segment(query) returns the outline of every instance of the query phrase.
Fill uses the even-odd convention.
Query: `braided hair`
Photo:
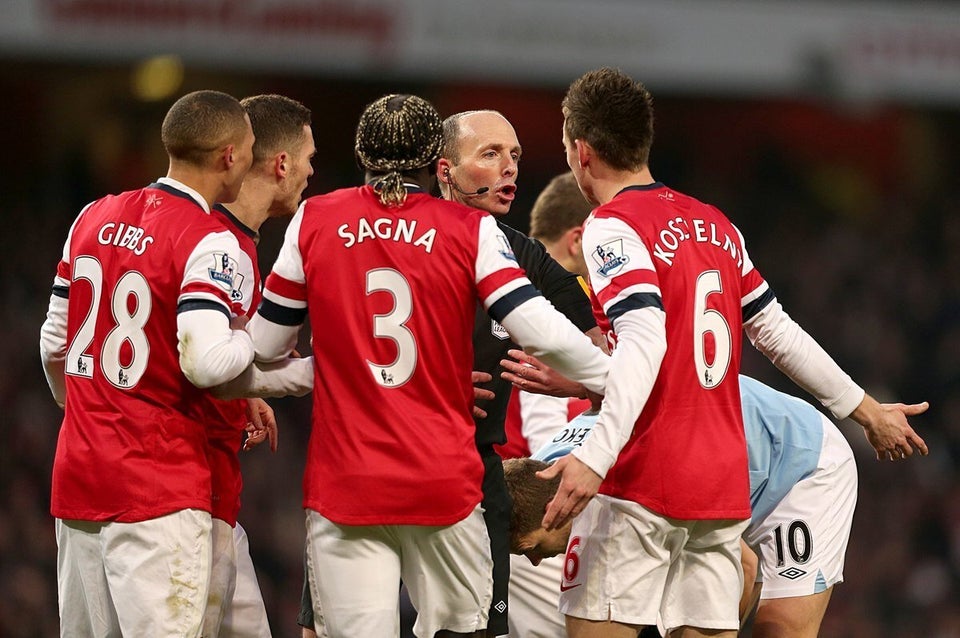
[[[360,118],[356,132],[355,155],[360,166],[370,172],[383,174],[373,182],[373,186],[383,204],[387,206],[399,206],[403,204],[407,195],[402,173],[427,167],[439,158],[442,146],[442,121],[437,111],[431,103],[415,95],[404,95],[392,94],[380,98],[366,107]]]

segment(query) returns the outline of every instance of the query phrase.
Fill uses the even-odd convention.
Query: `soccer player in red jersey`
[[[208,395],[207,399],[194,404],[198,421],[206,425],[209,443],[208,456],[212,481],[213,559],[210,589],[203,630],[203,636],[236,636],[268,638],[271,634],[245,531],[237,521],[243,484],[238,455],[241,446],[250,447],[263,441],[256,435],[269,430],[261,429],[243,441],[249,413],[255,418],[262,418],[269,427],[271,448],[276,450],[276,426],[271,408],[261,399],[220,400]],[[295,213],[313,170],[310,162],[315,153],[310,110],[299,102],[283,96],[269,94],[244,98],[241,103],[249,116],[256,140],[253,146],[253,164],[245,178],[235,203],[215,205],[214,211],[237,238],[242,252],[238,263],[243,279],[238,282],[232,314],[243,323],[257,311],[261,296],[261,282],[257,253],[260,226],[270,217],[290,216]]]
[[[491,596],[490,548],[480,505],[483,468],[474,444],[471,334],[478,299],[518,342],[539,352],[594,388],[602,384],[607,357],[538,293],[518,266],[508,241],[488,213],[429,195],[442,142],[441,120],[431,104],[415,95],[388,95],[370,104],[361,115],[356,138],[355,157],[367,173],[367,184],[307,199],[294,217],[264,291],[264,303],[248,326],[260,360],[271,361],[288,357],[309,307],[315,366],[312,426],[304,485],[307,514],[309,579],[313,596],[329,636],[395,636],[398,629],[398,588],[402,579],[418,612],[416,630],[419,635],[475,635],[485,629]]]
[[[215,202],[233,202],[252,161],[253,134],[247,113],[234,97],[215,91],[197,91],[177,99],[164,118],[161,135],[170,160],[167,176],[141,189],[99,199],[84,208],[71,227],[57,271],[47,317],[41,331],[41,354],[51,391],[65,411],[54,460],[51,511],[57,522],[59,604],[62,635],[196,636],[200,633],[211,565],[211,486],[204,427],[189,412],[205,388],[233,378],[252,362],[255,348],[246,332],[231,329],[230,318],[241,283],[237,276],[241,252],[236,238],[210,210]]]
[[[560,486],[543,520],[546,529],[555,529],[574,516],[560,601],[571,637],[635,636],[640,628],[656,623],[658,611],[672,636],[734,636],[738,627],[737,609],[742,580],[739,539],[750,515],[747,463],[738,382],[742,334],[838,418],[849,416],[861,424],[879,456],[904,457],[927,448],[896,406],[882,406],[849,378],[810,336],[788,317],[749,257],[738,229],[717,209],[655,181],[647,165],[653,136],[652,97],[643,86],[614,68],[587,72],[571,85],[563,101],[563,138],[568,164],[587,200],[598,206],[584,226],[583,245],[590,269],[590,282],[616,343],[597,427],[585,445],[541,474],[546,478],[562,475]]]

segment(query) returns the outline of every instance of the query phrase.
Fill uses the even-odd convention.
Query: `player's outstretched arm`
[[[867,393],[858,407],[850,414],[851,418],[863,427],[866,438],[876,452],[878,460],[901,460],[910,456],[916,451],[923,455],[927,455],[929,451],[924,441],[914,430],[906,418],[924,413],[930,405],[926,402],[915,404],[905,404],[901,403],[881,404]]]
[[[210,389],[215,397],[222,399],[255,398],[276,398],[288,396],[302,397],[312,391],[314,382],[313,357],[289,357],[274,363],[265,363],[255,362],[249,366],[235,378]]]
[[[500,377],[510,382],[519,389],[534,393],[557,397],[573,397],[586,398],[589,391],[581,384],[571,380],[555,371],[535,357],[517,349],[511,349],[506,353],[513,359],[503,359],[499,362],[504,369]]]

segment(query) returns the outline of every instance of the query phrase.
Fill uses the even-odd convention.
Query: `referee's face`
[[[451,184],[451,198],[467,205],[484,210],[495,216],[508,214],[515,196],[520,156],[522,151],[513,126],[501,114],[491,111],[480,111],[464,116],[460,121],[459,153],[460,159],[456,165],[450,166],[448,178]],[[476,193],[481,189],[485,189],[483,193]]]

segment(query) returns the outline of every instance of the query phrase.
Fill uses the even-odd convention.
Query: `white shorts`
[[[108,636],[178,636],[195,637],[200,635],[211,572],[211,518],[210,513],[189,509],[137,523],[95,522],[57,519],[55,523],[58,552],[58,586],[61,635],[82,638]]]
[[[638,504],[600,494],[595,497],[574,521],[566,553],[560,597],[560,611],[567,615],[597,621],[610,620],[625,624],[649,626],[657,624],[659,613],[667,630],[683,626],[708,629],[731,630],[739,628],[738,605],[744,579],[740,559],[740,537],[749,521],[721,520],[687,521],[663,517]]]
[[[214,518],[213,523],[213,553],[210,588],[204,620],[202,636],[206,638],[270,638],[271,634],[264,604],[249,550],[248,537],[240,524],[232,528],[226,521]]]
[[[508,622],[510,638],[566,638],[565,619],[558,609],[559,589],[562,578],[564,559],[562,555],[542,560],[538,566],[533,566],[525,556],[511,555],[509,590],[509,613]]]
[[[752,521],[744,535],[744,541],[758,554],[759,564],[757,580],[762,583],[761,599],[807,596],[824,591],[843,580],[843,564],[857,498],[858,477],[853,452],[843,435],[835,425],[824,417],[823,446],[816,470],[795,485],[768,516],[761,520]]]
[[[381,525],[377,526],[352,526],[336,524],[314,511],[307,509],[307,558],[309,579],[317,625],[322,624],[329,638],[393,638],[399,634],[399,593],[401,578],[408,589],[411,601],[418,612],[414,633],[420,637],[432,637],[440,630],[468,633],[485,629],[492,597],[492,558],[482,508],[478,505],[464,520],[448,526]]]

